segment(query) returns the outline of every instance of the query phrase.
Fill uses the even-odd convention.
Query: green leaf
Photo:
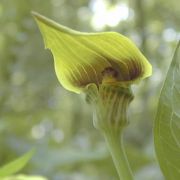
[[[167,76],[162,89],[159,101],[158,109],[157,114],[155,121],[154,128],[154,134],[155,148],[158,160],[162,171],[167,180],[180,180],[180,47],[180,40],[175,52],[172,62],[168,71]]]
[[[53,55],[55,64],[55,70],[58,78],[61,84],[67,89],[74,92],[79,93],[89,84],[92,83],[98,84],[102,82],[102,72],[108,67],[113,67],[118,73],[118,79],[120,82],[133,83],[151,75],[151,66],[147,60],[138,49],[131,40],[124,36],[118,33],[114,32],[90,33],[86,33],[75,31],[71,29],[61,25],[37,13],[33,12],[33,15],[38,25],[43,37],[46,48],[50,49]]]
[[[8,176],[18,172],[19,171],[24,167],[33,155],[34,154],[34,150],[32,150],[28,152],[22,156],[15,160],[7,164],[0,168],[0,178]]]

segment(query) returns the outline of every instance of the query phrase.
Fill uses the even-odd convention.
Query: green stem
[[[119,138],[119,134],[114,131],[109,131],[109,130],[104,133],[104,135],[105,139],[112,157],[113,161],[119,176],[120,180],[133,180],[133,176],[127,159],[124,149],[124,147],[122,137],[122,131],[121,129],[120,136],[120,140]]]

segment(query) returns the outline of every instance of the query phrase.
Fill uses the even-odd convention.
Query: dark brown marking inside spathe
[[[118,72],[112,67],[106,67],[102,72],[102,76],[105,77],[106,76],[110,76],[116,79],[118,78]]]
[[[102,67],[100,63],[98,63],[92,64],[92,67],[88,66],[85,66],[86,74],[83,68],[82,70],[81,68],[82,76],[79,77],[79,74],[77,73],[78,78],[74,79],[74,83],[79,87],[79,86],[84,87],[88,84],[93,83],[97,85],[97,87],[101,84],[102,84],[103,81],[107,83],[122,82],[120,83],[125,82],[132,81],[138,78],[142,73],[142,67],[140,63],[134,59],[125,60],[127,59],[125,59],[120,61],[113,59],[107,59],[107,60],[109,63],[109,65],[105,64]],[[92,68],[93,66],[93,70]],[[88,73],[88,77],[87,75]]]

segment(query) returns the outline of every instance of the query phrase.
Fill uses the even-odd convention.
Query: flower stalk
[[[123,130],[122,128],[119,135],[117,132],[111,131],[110,130],[105,132],[103,135],[106,141],[108,148],[110,152],[116,169],[119,176],[120,180],[133,180],[133,177],[131,169],[129,165],[128,158],[127,160],[126,154],[124,150],[123,137]]]
[[[131,93],[130,87],[122,86],[122,84],[113,84],[108,80],[101,84],[98,89],[95,85],[89,85],[87,92],[86,90],[87,97],[87,101],[91,103],[94,109],[94,116],[93,118],[94,126],[101,132],[105,139],[113,160],[115,166],[120,179],[123,180],[132,180],[133,178],[131,170],[124,150],[123,139],[123,129],[128,125],[127,112],[129,105],[133,98],[132,91]]]

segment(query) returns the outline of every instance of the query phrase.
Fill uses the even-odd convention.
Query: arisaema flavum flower
[[[126,115],[126,111],[129,104],[133,98],[133,95],[131,89],[131,85],[151,75],[151,66],[147,60],[131,40],[121,34],[114,32],[88,33],[79,32],[68,28],[57,23],[43,16],[36,13],[33,13],[44,39],[45,47],[51,50],[54,60],[56,74],[63,87],[76,93],[85,93],[87,97],[87,101],[93,105],[94,111],[94,125],[104,133],[112,131],[117,133],[128,123]]]
[[[97,102],[107,106],[112,103],[113,99],[115,99],[112,105],[118,107],[119,104],[117,95],[121,94],[128,96],[132,99],[132,94],[130,89],[130,85],[139,81],[151,75],[151,66],[147,60],[133,43],[127,38],[119,33],[113,32],[91,33],[84,33],[72,30],[36,13],[33,13],[44,39],[45,47],[51,50],[54,58],[55,68],[56,74],[62,86],[68,90],[78,93],[87,92],[88,97],[93,101],[99,98],[102,100]],[[114,107],[111,113],[116,113]],[[121,106],[117,109],[121,112]],[[119,119],[120,114],[118,114],[117,119]],[[119,120],[112,119],[112,121],[117,121]],[[107,113],[108,109],[104,112]]]

